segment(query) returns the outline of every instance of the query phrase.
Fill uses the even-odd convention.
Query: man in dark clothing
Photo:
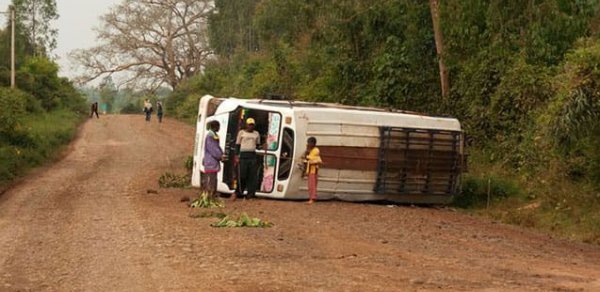
[[[236,149],[239,156],[238,160],[239,168],[239,189],[232,195],[231,199],[234,200],[239,196],[243,195],[244,191],[247,190],[247,198],[253,198],[256,192],[258,181],[257,159],[256,150],[260,144],[260,136],[258,132],[254,130],[255,122],[253,118],[248,118],[246,121],[246,129],[239,131],[236,140]]]
[[[93,103],[92,103],[91,107],[91,111],[90,118],[92,118],[94,114],[96,115],[97,119],[99,119],[98,110],[98,104],[99,103],[95,102]]]
[[[149,100],[150,99],[146,99],[144,103],[144,107],[145,119],[147,122],[150,122],[151,118],[151,113],[153,112],[152,105]]]
[[[159,123],[162,123],[163,111],[163,109],[162,102],[158,101],[157,104],[157,115]]]

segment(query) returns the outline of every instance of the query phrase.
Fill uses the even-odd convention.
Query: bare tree
[[[120,4],[112,7],[109,13],[101,17],[102,26],[97,31],[100,45],[88,49],[72,51],[71,57],[84,68],[86,75],[80,77],[80,81],[87,82],[103,76],[109,76],[117,72],[128,72],[128,79],[122,83],[134,83],[145,87],[157,88],[166,83],[174,89],[183,80],[202,70],[203,65],[210,54],[207,35],[207,18],[212,8],[212,0],[125,0]]]
[[[448,97],[449,93],[449,79],[447,69],[444,60],[444,45],[443,36],[440,25],[440,21],[439,0],[429,0],[432,19],[433,24],[433,28],[435,41],[437,54],[438,56],[440,80],[441,85],[442,97],[444,98]]]

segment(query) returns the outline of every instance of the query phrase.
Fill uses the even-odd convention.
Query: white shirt
[[[249,132],[245,130],[240,130],[242,131],[239,131],[237,136],[236,143],[240,145],[240,151],[243,152],[251,152],[256,150],[256,146],[260,144],[260,136],[258,132],[258,131]]]

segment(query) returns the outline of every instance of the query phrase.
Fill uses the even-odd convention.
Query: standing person
[[[157,101],[157,116],[159,123],[162,123],[163,112],[163,108],[162,103],[161,101]]]
[[[152,104],[150,103],[149,99],[146,99],[144,102],[144,107],[145,119],[148,123],[149,122],[151,118],[151,114],[153,110],[152,108]]]
[[[306,175],[308,175],[308,187],[309,199],[308,204],[313,204],[317,197],[318,171],[320,166],[322,162],[319,149],[316,147],[317,141],[315,137],[309,137],[307,140],[307,148],[305,154],[306,171]]]
[[[99,119],[98,110],[98,104],[99,103],[95,102],[93,103],[92,103],[91,107],[91,111],[90,118],[92,118],[94,114],[96,115],[97,119]]]
[[[255,196],[258,180],[257,157],[256,150],[260,144],[260,136],[258,132],[254,130],[255,122],[253,118],[248,118],[246,121],[246,129],[239,131],[236,140],[236,151],[238,155],[239,176],[238,177],[240,182],[238,191],[232,195],[231,199],[235,200],[238,196],[242,196],[245,190],[247,190],[247,198],[252,198]]]
[[[209,131],[205,139],[204,155],[203,160],[204,172],[202,175],[202,183],[201,183],[203,190],[208,192],[209,197],[214,199],[216,193],[217,183],[217,175],[221,167],[220,162],[224,160],[223,151],[220,146],[218,132],[220,128],[220,124],[216,121],[212,121],[209,126]]]

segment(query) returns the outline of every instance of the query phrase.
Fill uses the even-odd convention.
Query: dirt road
[[[147,125],[141,116],[102,116],[100,120],[91,120],[86,123],[64,159],[35,173],[0,197],[0,291],[440,291],[600,291],[600,247],[564,241],[530,231],[463,215],[451,210],[333,202],[321,202],[310,207],[300,202],[261,200],[227,202],[226,213],[238,213],[244,211],[275,223],[274,227],[266,229],[216,229],[208,225],[216,219],[190,217],[186,205],[179,202],[182,196],[194,196],[194,190],[166,190],[158,188],[157,179],[164,171],[183,171],[182,163],[193,147],[193,128],[168,119],[160,127],[154,120]],[[159,194],[147,194],[148,189],[157,189]]]

